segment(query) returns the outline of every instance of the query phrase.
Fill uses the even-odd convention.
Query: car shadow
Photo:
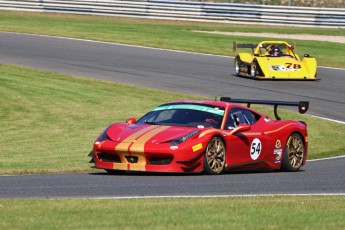
[[[232,74],[232,76],[240,79],[245,79],[259,81],[269,81],[290,82],[296,81],[301,82],[317,82],[321,81],[321,78],[313,79],[287,79],[269,78],[256,78],[247,76],[243,76],[234,74]]]
[[[175,177],[178,176],[182,177],[189,176],[218,176],[216,175],[211,175],[203,172],[199,173],[178,173],[158,172],[154,172],[132,171],[125,171],[107,172],[103,171],[105,172],[93,172],[89,173],[89,175],[93,175],[114,176],[153,176],[151,177],[158,176],[166,176],[171,177],[171,176]],[[221,173],[220,175],[232,175],[249,174],[278,173],[276,174],[285,173],[290,173],[292,172],[286,172],[278,170],[266,169],[236,169],[232,170],[228,170]],[[297,173],[305,172],[305,170],[301,169],[298,171],[292,173]]]

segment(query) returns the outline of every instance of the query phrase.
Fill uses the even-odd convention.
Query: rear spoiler
[[[233,52],[236,52],[237,48],[249,48],[254,49],[259,45],[257,44],[239,44],[235,41],[233,41]],[[293,52],[296,48],[296,44],[294,41],[291,45],[290,43],[289,45],[292,51],[293,49]],[[270,44],[263,44],[264,48],[266,45],[266,47]]]
[[[237,42],[235,41],[233,41],[233,52],[236,52],[237,48],[248,48],[255,49],[257,46],[257,44],[237,44]]]
[[[270,105],[274,105],[274,113],[275,117],[277,120],[281,120],[282,119],[278,116],[277,111],[278,105],[285,106],[297,106],[299,110],[299,113],[303,114],[306,113],[309,107],[309,101],[301,101],[297,102],[287,101],[283,101],[263,100],[257,100],[237,99],[233,99],[230,97],[222,97],[221,96],[220,101],[238,103],[243,103],[247,104],[248,109],[249,108],[251,104],[257,104]]]

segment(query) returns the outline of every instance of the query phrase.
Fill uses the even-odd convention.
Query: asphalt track
[[[90,174],[66,174],[44,175],[0,176],[0,198],[48,198],[71,197],[144,197],[159,196],[163,197],[168,196],[205,196],[238,195],[281,194],[345,194],[345,157],[339,158],[307,162],[307,165],[301,171],[293,173],[252,171],[253,172],[231,172],[215,176],[204,175],[166,174],[133,173],[122,175],[110,175],[102,172]]]
[[[309,114],[345,122],[345,70],[341,69],[318,68],[318,76],[321,81],[257,81],[234,76],[233,58],[221,56],[205,55],[129,46],[60,38],[18,34],[12,33],[0,33],[0,63],[10,63],[79,76],[108,80],[116,82],[190,94],[212,97],[219,96],[230,96],[234,98],[261,99],[292,100],[296,101],[303,100],[310,101]]]
[[[257,81],[235,77],[232,65],[233,59],[229,57],[195,54],[121,45],[51,37],[18,34],[12,33],[0,33],[0,63],[7,63],[28,66],[45,70],[85,77],[95,78],[133,85],[137,85],[171,91],[212,97],[222,95],[237,98],[244,98],[290,100],[310,100],[310,114],[345,122],[345,81],[345,70],[339,69],[318,68],[318,76],[323,80],[314,82],[286,81]],[[301,172],[293,173],[267,172],[232,172],[217,176],[197,175],[155,174],[128,174],[119,176],[102,173],[82,174],[0,176],[0,198],[33,197],[87,197],[174,196],[231,195],[278,194],[345,194],[345,156],[340,158],[308,162]]]

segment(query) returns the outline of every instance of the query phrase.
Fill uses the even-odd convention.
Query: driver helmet
[[[278,47],[274,47],[273,50],[272,55],[275,56],[280,56],[280,49]]]

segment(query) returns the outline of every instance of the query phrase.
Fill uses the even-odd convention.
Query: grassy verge
[[[97,135],[109,124],[118,121],[123,121],[129,117],[139,117],[152,108],[167,101],[178,99],[197,99],[191,95],[174,94],[160,91],[121,85],[110,82],[79,78],[8,65],[0,65],[0,138],[2,142],[0,149],[0,174],[45,173],[80,172],[90,171],[87,154],[91,150],[92,144]],[[342,139],[345,130],[345,126],[288,111],[280,111],[281,117],[295,119],[305,120],[308,122],[310,150],[308,159],[341,155],[345,152],[345,144]],[[264,113],[272,113],[272,109],[262,108]]]
[[[0,65],[0,137],[2,141],[0,149],[0,174],[56,172],[68,172],[89,171],[88,159],[87,154],[91,150],[94,139],[108,125],[116,121],[122,121],[131,116],[139,117],[160,103],[176,99],[181,99],[187,96],[146,89],[115,84],[108,82],[89,79],[82,79],[24,68],[18,68],[14,66]]]
[[[268,32],[292,34],[338,35],[345,36],[345,29],[300,28],[296,27],[259,26],[196,22],[170,21],[127,18],[96,16],[84,16],[60,14],[28,13],[8,11],[0,11],[1,22],[0,27],[0,31],[5,31],[52,35],[95,40],[121,43],[195,52],[234,56],[232,50],[232,41],[234,40],[246,43],[257,43],[258,41],[272,39],[263,37],[254,37],[230,36],[215,34],[200,33],[192,32],[196,30],[205,31],[222,31],[229,32],[233,31],[240,32]],[[316,57],[319,65],[345,68],[345,59],[342,52],[345,48],[345,44],[314,41],[297,41],[297,53],[301,56],[306,53]],[[288,43],[292,41],[287,39]]]
[[[138,117],[144,112],[165,101],[184,98],[195,99],[191,96],[120,85],[108,82],[77,78],[7,65],[0,65],[0,137],[2,141],[0,149],[0,174],[81,172],[90,171],[87,154],[96,135],[107,125],[115,121],[121,121],[130,116]],[[216,229],[342,229],[345,225],[344,196],[318,197],[307,197],[249,197],[194,199],[133,199],[129,200],[53,199],[0,199],[0,229],[6,229]],[[192,33],[188,30],[210,30],[257,31],[261,28],[241,26],[206,24],[196,23],[180,23],[100,17],[37,14],[0,11],[1,23],[0,30],[74,37],[191,51],[229,55],[232,39],[243,41],[247,38]],[[341,155],[345,149],[345,145],[340,138],[345,131],[345,127],[305,115],[300,118],[295,112],[279,113],[283,117],[307,120],[309,127],[310,153],[309,158],[314,158]],[[326,44],[314,46],[309,42],[298,44],[301,49],[311,48],[315,50],[321,48],[320,55],[321,61],[325,46],[335,47]],[[336,57],[329,61],[330,66],[345,66],[344,61]],[[336,31],[319,30],[312,33],[329,33],[343,35],[343,30]],[[336,54],[345,47],[339,47],[330,54]],[[311,31],[296,29],[301,33]],[[288,29],[288,33],[294,33],[294,29]],[[279,30],[273,27],[269,30]]]
[[[240,197],[218,198],[184,198],[176,199],[172,198],[156,199],[128,199],[112,200],[106,199],[102,200],[82,199],[50,199],[38,200],[32,199],[0,200],[0,229],[7,229],[225,229],[342,229],[345,225],[345,196],[339,196],[324,197],[320,196],[301,196],[297,197],[275,196],[273,197]]]

